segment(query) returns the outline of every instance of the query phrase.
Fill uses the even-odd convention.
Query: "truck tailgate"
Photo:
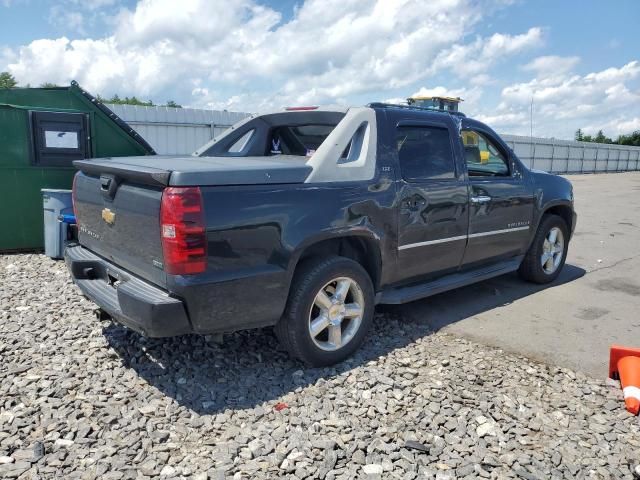
[[[78,237],[81,244],[95,253],[150,282],[162,287],[166,287],[166,278],[163,268],[163,257],[160,232],[160,209],[163,190],[161,186],[147,185],[135,183],[113,177],[78,173],[74,182],[75,208],[78,224]],[[109,192],[105,192],[104,184],[106,180],[118,183]]]
[[[98,255],[156,285],[166,288],[167,282],[161,237],[160,214],[163,190],[167,187],[188,186],[258,185],[280,183],[303,183],[312,169],[305,164],[307,157],[285,156],[263,157],[179,157],[147,156],[143,157],[122,157],[74,161],[74,165],[80,170],[74,182],[75,204],[80,243]]]

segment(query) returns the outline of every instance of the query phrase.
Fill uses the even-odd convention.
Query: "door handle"
[[[488,203],[492,200],[490,196],[482,195],[478,195],[480,196],[476,196],[470,197],[470,202],[473,204],[483,204]]]

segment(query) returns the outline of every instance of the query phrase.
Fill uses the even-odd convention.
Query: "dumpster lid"
[[[70,87],[70,91],[78,94],[83,97],[109,118],[145,149],[146,152],[151,155],[156,155],[156,153],[152,146],[137,132],[103,103],[88,92],[80,87],[77,81],[73,80]]]

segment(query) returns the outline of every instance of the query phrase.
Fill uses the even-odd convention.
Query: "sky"
[[[21,85],[37,86],[45,82],[63,85],[75,79],[92,94],[131,96],[163,103],[171,99],[186,107],[252,112],[261,112],[294,105],[346,104],[359,105],[377,101],[399,102],[414,94],[450,95],[463,97],[462,112],[485,122],[501,133],[530,135],[563,138],[573,138],[576,128],[593,135],[599,130],[612,137],[640,129],[640,1],[476,0],[108,0],[0,0],[0,70],[12,73]]]

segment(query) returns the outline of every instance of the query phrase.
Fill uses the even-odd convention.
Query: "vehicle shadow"
[[[422,300],[399,306],[385,307],[406,320],[417,322],[427,325],[432,331],[437,331],[448,325],[464,319],[498,307],[507,305],[517,300],[547,289],[556,287],[576,280],[584,276],[587,272],[583,268],[566,263],[556,281],[546,285],[538,285],[521,280],[516,272],[447,292]]]
[[[271,328],[246,331],[225,335],[223,344],[218,344],[209,337],[193,335],[164,339],[148,339],[116,323],[111,323],[103,329],[107,342],[118,353],[125,367],[132,368],[143,379],[179,404],[199,414],[214,414],[230,410],[260,407],[270,409],[283,396],[305,386],[316,384],[319,380],[332,378],[412,343],[447,325],[468,317],[512,302],[523,297],[576,280],[585,274],[584,269],[567,264],[558,279],[551,284],[542,286],[526,283],[513,274],[500,277],[406,305],[381,307],[377,309],[373,331],[359,350],[349,359],[336,366],[325,368],[307,368],[299,362],[290,359],[280,347]]]

